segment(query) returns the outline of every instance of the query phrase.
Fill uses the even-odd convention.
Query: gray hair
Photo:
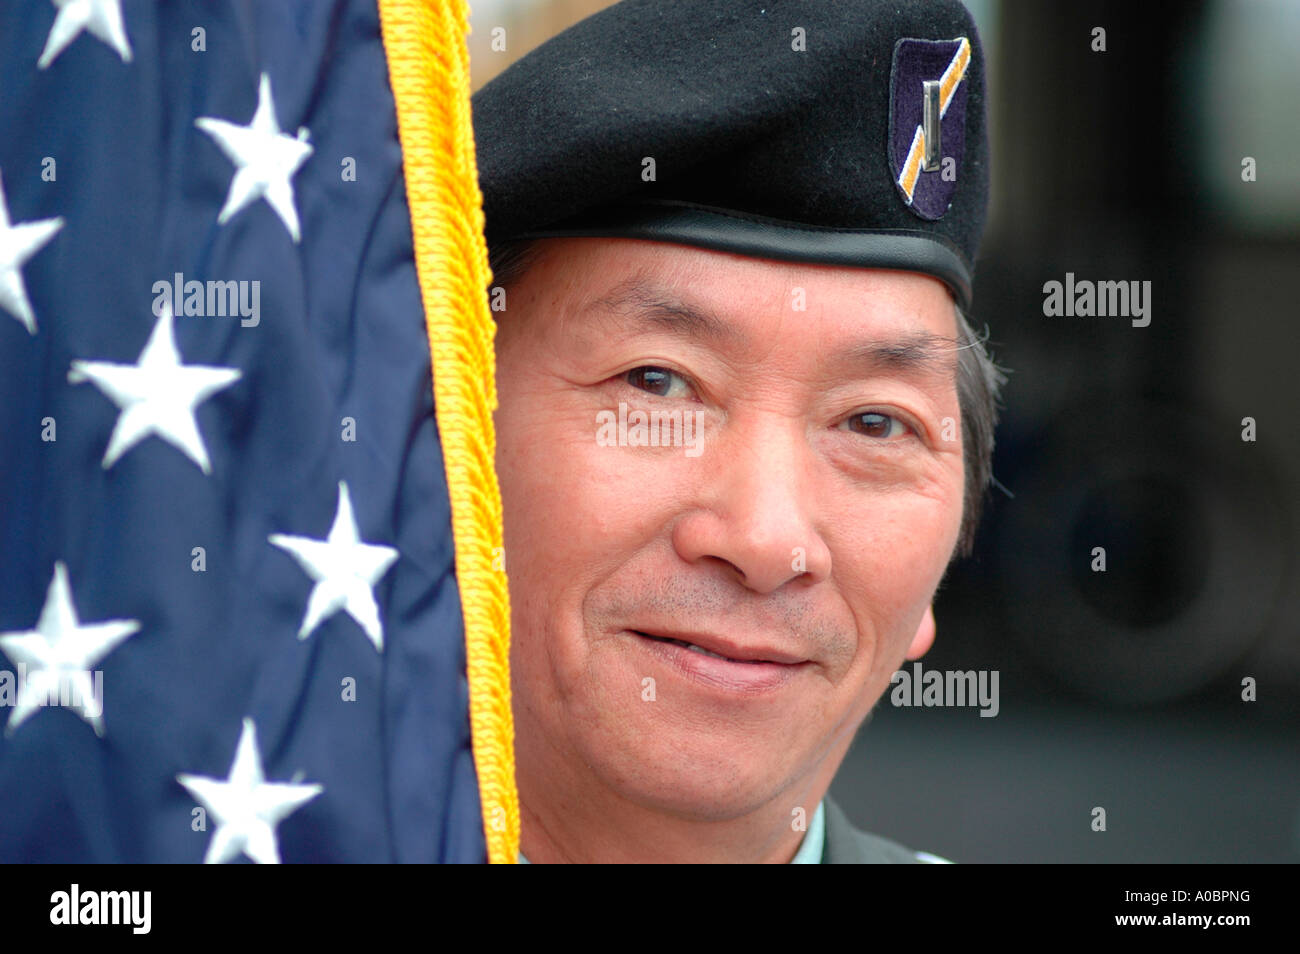
[[[962,523],[955,556],[967,556],[972,552],[976,529],[988,489],[993,484],[992,461],[1001,385],[1006,381],[1005,372],[994,362],[986,347],[988,329],[982,338],[974,332],[961,309],[954,304],[958,339],[957,392],[961,417],[965,479]]]
[[[988,489],[993,484],[992,463],[994,435],[998,415],[1000,389],[1006,379],[1004,371],[993,361],[986,347],[988,332],[981,336],[974,332],[962,310],[954,304],[958,343],[957,392],[961,417],[964,471],[964,486],[962,520],[954,556],[968,556],[973,548],[975,533]],[[532,264],[538,248],[532,239],[500,243],[488,250],[494,286],[510,288]]]

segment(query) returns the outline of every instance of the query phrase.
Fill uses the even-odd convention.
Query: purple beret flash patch
[[[895,46],[891,73],[889,155],[894,181],[906,204],[921,218],[939,220],[948,209],[955,191],[965,145],[965,111],[968,87],[964,81],[971,58],[971,44],[966,37],[943,41],[901,38]]]

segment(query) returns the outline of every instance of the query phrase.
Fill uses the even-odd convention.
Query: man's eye
[[[624,376],[626,381],[634,387],[664,397],[685,397],[690,391],[689,385],[681,375],[661,367],[651,366],[642,366],[628,371]],[[678,386],[674,392],[674,384]]]
[[[868,412],[852,415],[846,422],[851,430],[878,439],[891,439],[901,437],[911,430],[908,425],[895,417],[877,412]]]

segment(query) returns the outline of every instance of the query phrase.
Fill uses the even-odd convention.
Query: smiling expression
[[[725,819],[823,794],[859,726],[903,661],[928,647],[927,611],[958,540],[963,496],[962,430],[955,381],[957,327],[952,299],[938,280],[911,273],[777,262],[675,245],[631,240],[567,239],[541,241],[537,259],[512,288],[498,331],[497,465],[503,501],[512,614],[512,662],[518,780],[523,802],[554,796],[613,797],[680,818]],[[680,414],[700,423],[700,449],[598,440],[599,421],[621,405],[648,416]]]

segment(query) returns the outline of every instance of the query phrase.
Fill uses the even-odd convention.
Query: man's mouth
[[[809,662],[805,659],[773,647],[744,645],[726,638],[710,634],[671,634],[629,630],[644,645],[683,676],[714,689],[747,693],[759,692],[776,688],[784,684]]]
[[[701,646],[683,640],[666,637],[660,637],[634,630],[638,635],[661,642],[665,642],[684,647],[688,650],[707,656],[732,662],[751,664],[762,662],[764,660],[744,659],[735,659],[711,651]]]

